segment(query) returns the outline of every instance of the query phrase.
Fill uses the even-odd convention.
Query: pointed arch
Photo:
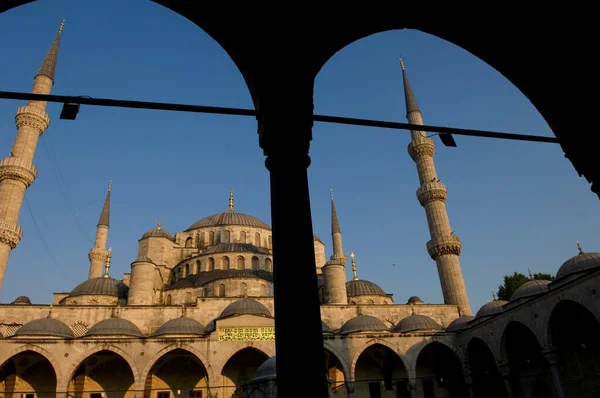
[[[65,362],[58,362],[52,354],[45,349],[35,345],[27,344],[4,352],[0,353],[0,367],[2,366],[15,356],[28,351],[34,352],[40,355],[50,362],[53,368],[56,376],[56,388],[57,392],[61,392],[66,391],[66,384],[63,384],[63,370],[60,364]]]
[[[351,374],[350,365],[347,356],[341,355],[343,354],[328,341],[326,340],[324,343],[324,349],[328,351],[337,358],[342,367],[343,372],[345,380],[347,381],[351,380]]]
[[[355,380],[356,369],[356,365],[362,353],[369,348],[373,346],[378,344],[386,347],[393,351],[398,356],[405,368],[410,377],[411,368],[409,366],[408,362],[404,356],[397,347],[387,341],[382,339],[377,338],[375,339],[369,340],[352,355],[352,360],[350,364],[350,375],[351,377],[347,380]]]

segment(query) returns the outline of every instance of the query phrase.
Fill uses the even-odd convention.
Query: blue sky
[[[88,252],[109,180],[113,180],[111,227],[108,240],[113,249],[112,276],[122,276],[136,256],[138,238],[160,218],[171,233],[184,229],[202,217],[226,210],[229,189],[234,187],[237,210],[270,222],[268,177],[253,118],[121,109],[83,107],[76,121],[59,120],[60,104],[49,104],[51,125],[40,141],[35,161],[40,174],[27,193],[20,220],[25,232],[20,246],[12,252],[0,298],[0,302],[9,302],[19,295],[28,295],[36,303],[50,303],[53,292],[68,292],[88,276]],[[66,19],[53,94],[61,94],[251,108],[251,97],[236,67],[221,47],[192,22],[147,0],[110,1],[40,0],[0,15],[1,90],[27,91],[62,18]],[[498,288],[504,274],[520,271],[555,273],[562,262],[576,253],[576,239],[588,252],[598,249],[600,215],[597,210],[598,201],[555,144],[528,143],[456,136],[457,149],[437,145],[435,160],[440,179],[447,185],[450,222],[463,241],[462,268],[474,312],[491,298],[491,288]],[[345,250],[356,254],[359,277],[376,282],[403,304],[413,294],[432,304],[443,302],[435,263],[429,257],[424,246],[429,237],[425,215],[415,196],[418,182],[415,166],[407,152],[409,132],[315,123],[309,172],[314,230],[326,243],[330,255],[329,188],[334,190]],[[537,110],[512,84],[485,63],[460,48],[422,32],[407,30],[381,33],[353,43],[334,56],[319,73],[315,89],[315,113],[398,121],[406,121],[398,55],[402,55],[426,124],[552,136],[551,131]],[[14,114],[21,101],[0,100],[0,156],[8,156],[15,135]]]

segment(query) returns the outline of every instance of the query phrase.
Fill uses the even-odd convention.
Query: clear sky
[[[49,104],[51,125],[40,141],[35,161],[40,174],[27,193],[20,220],[25,232],[20,245],[12,253],[0,297],[0,302],[9,302],[19,295],[27,295],[36,303],[50,303],[54,292],[68,292],[88,277],[88,254],[109,179],[113,180],[109,243],[113,249],[112,276],[121,277],[136,257],[138,239],[160,219],[171,234],[184,229],[200,218],[227,210],[229,188],[234,188],[236,210],[270,222],[268,177],[253,118],[138,110],[83,107],[76,121],[59,120],[60,104]],[[63,17],[65,21],[53,94],[57,94],[251,108],[249,92],[235,65],[217,43],[189,20],[146,0],[111,1],[40,0],[0,15],[0,90],[27,91]],[[556,145],[455,136],[458,148],[443,147],[438,138],[435,160],[440,179],[448,186],[448,211],[452,227],[463,241],[462,268],[474,312],[491,298],[491,290],[501,284],[503,276],[514,271],[554,273],[566,259],[576,254],[576,239],[588,251],[598,250],[600,238],[598,200]],[[430,303],[443,303],[436,267],[424,248],[429,236],[424,211],[415,197],[418,181],[415,166],[407,152],[409,132],[316,123],[311,150],[312,164],[309,170],[314,230],[326,243],[327,255],[331,255],[329,189],[333,187],[346,253],[355,252],[359,277],[376,282],[402,304],[413,294]],[[353,43],[334,56],[319,73],[315,89],[315,113],[406,122],[398,56],[402,55],[426,124],[552,136],[551,131],[536,109],[512,84],[485,63],[460,48],[422,32],[407,30],[381,33]],[[0,100],[0,156],[8,156],[15,135],[14,114],[21,101]],[[558,79],[547,84],[569,84]]]

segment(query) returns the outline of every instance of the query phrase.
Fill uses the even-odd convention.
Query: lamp
[[[450,147],[457,147],[457,145],[453,137],[450,133],[440,133],[439,136],[441,141],[445,146]]]
[[[80,107],[80,103],[64,103],[63,106],[60,116],[60,119],[67,120],[75,120],[79,111]],[[81,98],[91,98],[93,97],[87,96],[78,96]]]

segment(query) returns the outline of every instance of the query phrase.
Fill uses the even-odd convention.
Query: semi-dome
[[[545,293],[549,291],[548,284],[552,282],[548,280],[531,280],[518,287],[511,296],[509,301],[514,301],[528,297],[530,297]]]
[[[468,322],[474,319],[476,317],[464,315],[457,318],[450,323],[446,329],[449,332],[456,332],[462,330],[463,330],[469,327]]]
[[[600,253],[594,252],[589,253],[585,252],[579,248],[580,250],[579,254],[569,259],[563,263],[555,275],[557,280],[565,277],[569,275],[591,270],[595,268],[600,267]]]
[[[416,314],[411,315],[406,317],[399,321],[397,325],[393,328],[393,332],[404,333],[416,331],[441,330],[444,329],[437,322],[428,316]]]
[[[16,298],[11,304],[16,305],[30,305],[32,304],[30,299],[26,296],[20,296]]]
[[[253,380],[267,378],[276,377],[276,356],[274,355],[265,361],[258,367],[255,375]]]
[[[417,305],[424,304],[423,300],[421,299],[417,296],[412,296],[408,299],[407,304],[410,305]]]
[[[346,282],[347,296],[351,297],[355,296],[368,295],[378,295],[387,296],[384,290],[376,284],[370,281],[357,279]]]
[[[40,336],[49,337],[70,338],[74,337],[71,329],[67,325],[60,321],[50,317],[30,321],[17,330],[14,336]]]
[[[327,323],[322,320],[321,322],[322,326],[322,332],[325,333],[332,333],[332,331],[328,325],[327,324]]]
[[[509,302],[505,300],[497,300],[497,299],[483,305],[476,313],[475,318],[480,318],[494,315],[503,312],[503,306]]]
[[[144,239],[150,237],[163,237],[173,241],[175,240],[173,236],[167,231],[162,227],[160,220],[159,220],[156,227],[150,229],[144,233],[141,239]]]
[[[345,334],[357,332],[374,331],[387,331],[388,329],[386,325],[379,319],[369,315],[359,315],[345,322],[340,329],[340,333]]]
[[[245,297],[230,304],[223,310],[219,318],[224,318],[239,315],[253,315],[267,317],[271,317],[271,314],[267,307],[261,303],[253,299]]]
[[[166,322],[161,326],[157,329],[153,336],[159,336],[169,334],[201,335],[205,334],[205,330],[202,324],[195,320],[190,318],[184,317],[172,319]]]
[[[188,231],[199,228],[228,225],[236,225],[268,229],[272,228],[268,224],[253,216],[242,213],[238,213],[234,211],[226,211],[228,212],[214,214],[199,220],[186,229]]]
[[[69,295],[69,297],[85,295],[101,295],[119,297],[117,298],[126,299],[128,294],[128,286],[121,281],[107,276],[98,277],[90,279],[83,282],[74,288]]]
[[[136,325],[129,321],[121,318],[108,318],[93,325],[85,335],[87,337],[99,336],[118,335],[137,337],[143,337],[142,333]]]

